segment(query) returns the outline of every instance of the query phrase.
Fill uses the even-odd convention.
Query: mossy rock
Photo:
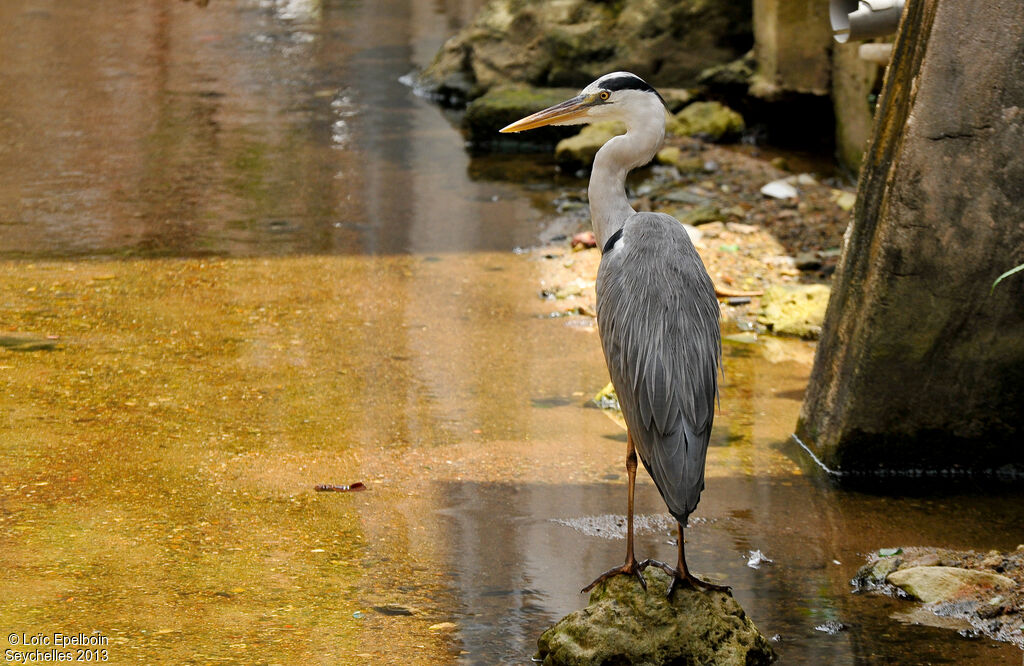
[[[830,294],[829,286],[822,285],[776,285],[766,289],[761,299],[761,310],[758,316],[758,322],[766,326],[772,333],[780,335],[791,335],[809,339],[816,339],[820,334]]]
[[[682,151],[678,146],[666,146],[658,152],[655,159],[659,164],[676,167],[682,173],[691,173],[702,172],[704,169],[704,160],[700,157],[691,153]]]
[[[644,572],[648,585],[646,592],[632,576],[615,576],[598,585],[592,593],[587,607],[569,614],[539,637],[537,658],[547,666],[580,666],[598,664],[641,664],[653,666],[665,664],[706,664],[751,666],[770,663],[775,656],[768,641],[757,629],[736,600],[729,593],[705,591],[683,586],[675,590],[670,598],[666,595],[671,578],[659,569],[651,567]]]
[[[677,215],[680,222],[696,227],[702,225],[724,220],[725,217],[719,208],[713,205],[703,205]]]
[[[487,148],[514,151],[548,151],[560,141],[579,131],[579,127],[544,127],[517,134],[500,134],[500,129],[524,117],[575,96],[579,91],[572,89],[550,88],[534,88],[516,85],[496,87],[470,103],[463,118],[462,126],[471,145],[476,148]]]
[[[575,136],[563,140],[558,143],[555,151],[556,159],[560,164],[574,166],[590,167],[598,150],[609,140],[614,137],[625,133],[625,127],[623,123],[615,121],[601,122],[586,126]]]
[[[670,119],[667,128],[668,133],[678,136],[692,136],[716,142],[724,142],[738,140],[745,129],[745,124],[742,116],[737,112],[718,102],[696,102],[687,106]]]

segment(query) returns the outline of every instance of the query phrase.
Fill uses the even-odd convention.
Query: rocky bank
[[[584,0],[493,0],[483,7],[471,25],[447,41],[420,77],[420,84],[443,102],[460,105],[499,85],[513,83],[553,87],[579,87],[609,71],[630,70],[657,86],[692,86],[704,69],[732,61],[750,49],[752,43],[751,4],[697,0],[622,0],[615,2],[588,2]]]
[[[986,553],[922,547],[884,548],[871,554],[852,582],[856,590],[891,595],[921,602],[920,606],[908,612],[907,620],[958,630],[965,637],[983,635],[993,639],[1013,643],[1024,649],[1024,544],[1010,552],[990,551]]]

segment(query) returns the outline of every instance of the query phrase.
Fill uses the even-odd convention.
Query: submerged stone
[[[28,352],[35,351],[52,351],[60,348],[57,339],[39,337],[29,334],[11,333],[0,335],[0,347],[12,351]]]
[[[651,567],[644,572],[649,587],[645,592],[636,579],[628,576],[615,576],[598,585],[592,593],[587,607],[569,614],[539,638],[537,658],[547,666],[567,666],[601,664],[687,664],[746,665],[769,664],[775,657],[768,641],[757,629],[736,600],[729,593],[698,590],[685,586],[674,591],[671,598],[665,597],[671,578],[659,569]]]

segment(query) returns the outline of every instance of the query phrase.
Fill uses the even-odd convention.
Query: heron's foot
[[[616,567],[605,572],[599,576],[587,586],[581,590],[581,593],[587,593],[600,583],[608,579],[618,575],[630,575],[635,576],[643,589],[647,591],[647,583],[641,572],[641,566],[634,560],[630,560],[620,567]]]
[[[661,569],[674,578],[675,578],[677,573],[676,570],[665,563],[660,561],[648,558],[638,565],[640,570],[642,571],[651,566],[654,566]]]
[[[672,577],[666,596],[670,597],[675,589],[682,586],[688,586],[695,589],[702,589],[708,591],[722,592],[731,595],[732,591],[731,586],[720,585],[703,580],[693,575],[686,571],[682,574],[677,570],[662,562],[652,559],[648,559],[639,564],[640,571],[651,566],[655,566],[663,570]]]
[[[719,592],[732,596],[732,590],[731,586],[712,583],[697,577],[687,572],[685,576],[674,576],[667,596],[671,596],[673,590],[680,585],[688,585],[697,589],[702,589],[706,591]]]

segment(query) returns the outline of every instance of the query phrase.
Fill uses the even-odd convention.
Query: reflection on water
[[[541,629],[584,603],[577,589],[622,558],[623,542],[583,535],[564,521],[623,511],[623,434],[604,414],[581,406],[607,379],[593,328],[545,316],[535,259],[507,251],[533,242],[542,214],[523,186],[486,179],[518,162],[482,159],[470,168],[458,133],[396,80],[415,63],[421,64],[479,2],[214,0],[206,11],[176,0],[79,3],[9,0],[0,9],[0,204],[0,338],[30,341],[0,346],[0,623],[7,632],[99,632],[108,637],[111,663],[527,663]],[[889,495],[839,490],[820,480],[789,441],[813,350],[804,342],[775,341],[728,348],[721,411],[714,432],[705,493],[688,538],[694,570],[730,584],[763,631],[780,635],[784,663],[1018,663],[1017,649],[894,621],[897,601],[852,595],[848,582],[867,551],[905,544],[1008,550],[1023,541],[1024,497],[987,488]],[[638,537],[639,553],[671,559],[670,535],[654,531]],[[637,510],[646,515],[664,511],[650,480],[640,475]],[[367,484],[362,493],[315,493],[314,484]],[[775,561],[756,570],[745,565],[753,549]],[[834,636],[813,629],[834,618],[848,627]]]
[[[397,80],[417,63],[425,63],[447,33],[468,19],[481,0],[444,3],[404,0],[358,3],[309,0],[221,0],[204,9],[171,0],[143,3],[42,3],[14,0],[0,5],[0,22],[14,39],[0,39],[3,85],[0,94],[0,253],[7,256],[89,254],[275,254],[301,252],[376,253],[506,249],[535,240],[531,225],[494,224],[493,219],[535,222],[537,213],[507,184],[468,182],[462,139],[436,110]]]

